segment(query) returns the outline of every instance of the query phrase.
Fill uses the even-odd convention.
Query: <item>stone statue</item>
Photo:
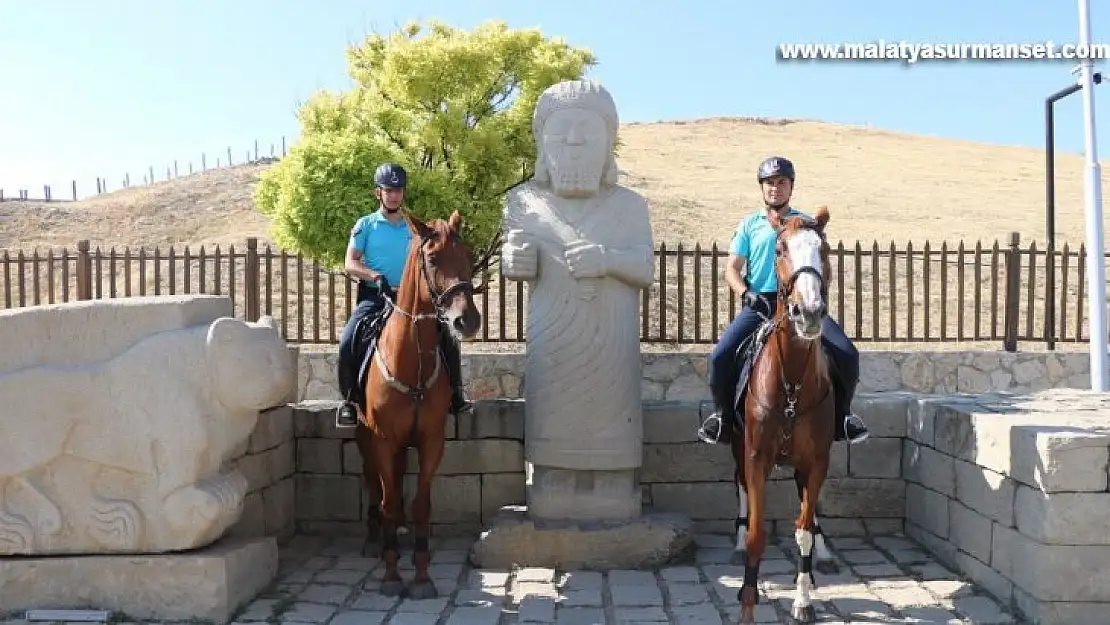
[[[77,308],[20,312],[26,316],[42,312],[40,323],[25,317],[12,325],[35,326],[43,337],[51,337],[50,325],[58,326],[62,335],[73,332],[73,320],[101,319],[104,328],[92,323],[76,331],[89,337],[86,354],[75,341],[68,361],[48,339],[38,354],[27,351],[25,363],[8,362],[0,374],[0,555],[149,553],[194,549],[214,542],[239,520],[248,483],[240,471],[225,469],[229,461],[243,451],[262,411],[288,398],[296,380],[295,363],[269,316],[254,324],[223,316],[210,321],[187,320],[186,327],[159,327],[129,343],[106,348],[116,325],[141,327],[158,312],[143,315],[137,302],[126,302],[110,314],[77,316]],[[54,354],[44,363],[42,353]]]
[[[636,518],[641,512],[641,493],[636,474],[642,463],[641,358],[638,315],[641,290],[654,283],[653,241],[648,205],[643,197],[619,184],[614,149],[620,120],[610,93],[596,82],[583,80],[558,83],[541,94],[534,113],[533,132],[539,150],[534,179],[509,191],[503,217],[502,273],[510,280],[526,280],[529,286],[525,396],[526,424],[526,458],[530,464],[528,499],[530,517],[577,520]]]

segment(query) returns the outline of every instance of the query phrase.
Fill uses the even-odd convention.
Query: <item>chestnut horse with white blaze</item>
[[[380,537],[380,555],[386,567],[380,592],[391,597],[405,593],[413,599],[433,598],[439,594],[428,572],[431,557],[429,545],[432,483],[445,451],[445,428],[451,400],[450,380],[438,346],[441,319],[458,339],[470,338],[479,330],[482,317],[473,300],[473,254],[460,238],[461,216],[456,210],[447,221],[437,219],[427,223],[406,212],[404,216],[414,236],[397,294],[380,335],[367,373],[365,422],[358,425],[355,436],[363,461],[363,472],[369,493],[380,492],[380,536],[374,536],[376,523],[370,523],[367,542]],[[414,577],[407,589],[398,571],[399,550],[398,531],[405,524],[402,480],[407,464],[407,447],[415,447],[419,456],[419,473],[412,507],[414,526]]]
[[[835,424],[834,392],[827,357],[821,342],[822,325],[828,311],[828,285],[831,275],[825,231],[830,216],[826,207],[818,207],[813,220],[797,216],[785,218],[771,211],[768,219],[777,232],[775,268],[778,279],[778,302],[774,313],[754,339],[763,342],[752,365],[743,402],[743,436],[733,436],[731,446],[736,468],[735,477],[740,506],[737,528],[737,551],[744,550],[745,574],[738,597],[742,605],[740,623],[752,623],[758,598],[757,577],[766,545],[765,510],[766,485],[774,466],[793,466],[802,510],[795,523],[795,536],[801,556],[792,615],[799,622],[815,622],[815,612],[809,595],[816,585],[812,572],[814,546],[821,570],[836,567],[823,542],[816,520],[817,502],[828,471]]]

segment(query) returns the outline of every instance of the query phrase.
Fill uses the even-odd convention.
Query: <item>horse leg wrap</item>
[[[758,583],[759,565],[745,565],[744,577],[742,585],[737,594],[738,601],[744,602],[742,597],[744,589],[751,588],[755,590],[755,604],[759,603]]]
[[[414,539],[414,551],[419,552],[425,552],[429,551],[429,537],[425,536],[416,536]]]
[[[797,529],[795,535],[801,557],[800,570],[800,575],[808,575],[810,583],[814,585],[816,584],[812,569],[813,556],[812,551],[814,544],[814,533],[803,529]]]

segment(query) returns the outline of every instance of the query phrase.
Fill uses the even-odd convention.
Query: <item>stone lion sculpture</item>
[[[243,451],[262,411],[286,398],[295,384],[296,370],[288,349],[268,316],[256,324],[222,316],[190,327],[154,331],[107,357],[75,364],[37,363],[0,374],[0,555],[79,553],[143,553],[188,550],[212,543],[238,521],[248,485],[245,477],[236,470],[226,471],[225,464]]]

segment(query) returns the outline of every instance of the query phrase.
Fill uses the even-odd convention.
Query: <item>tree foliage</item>
[[[400,162],[409,172],[407,208],[423,219],[446,218],[456,208],[464,215],[464,239],[479,257],[477,271],[489,266],[500,247],[500,219],[504,192],[531,175],[537,151],[531,130],[532,113],[539,94],[553,83],[582,77],[597,62],[591,52],[542,35],[537,29],[511,30],[502,22],[488,22],[468,32],[434,21],[423,27],[415,22],[388,36],[372,35],[361,45],[348,48],[347,61],[353,88],[343,93],[317,92],[298,111],[301,135],[286,157],[264,173],[255,191],[255,205],[273,221],[273,238],[278,245],[332,267],[342,267],[349,232],[357,218],[378,208],[373,192],[373,170],[384,161]]]

